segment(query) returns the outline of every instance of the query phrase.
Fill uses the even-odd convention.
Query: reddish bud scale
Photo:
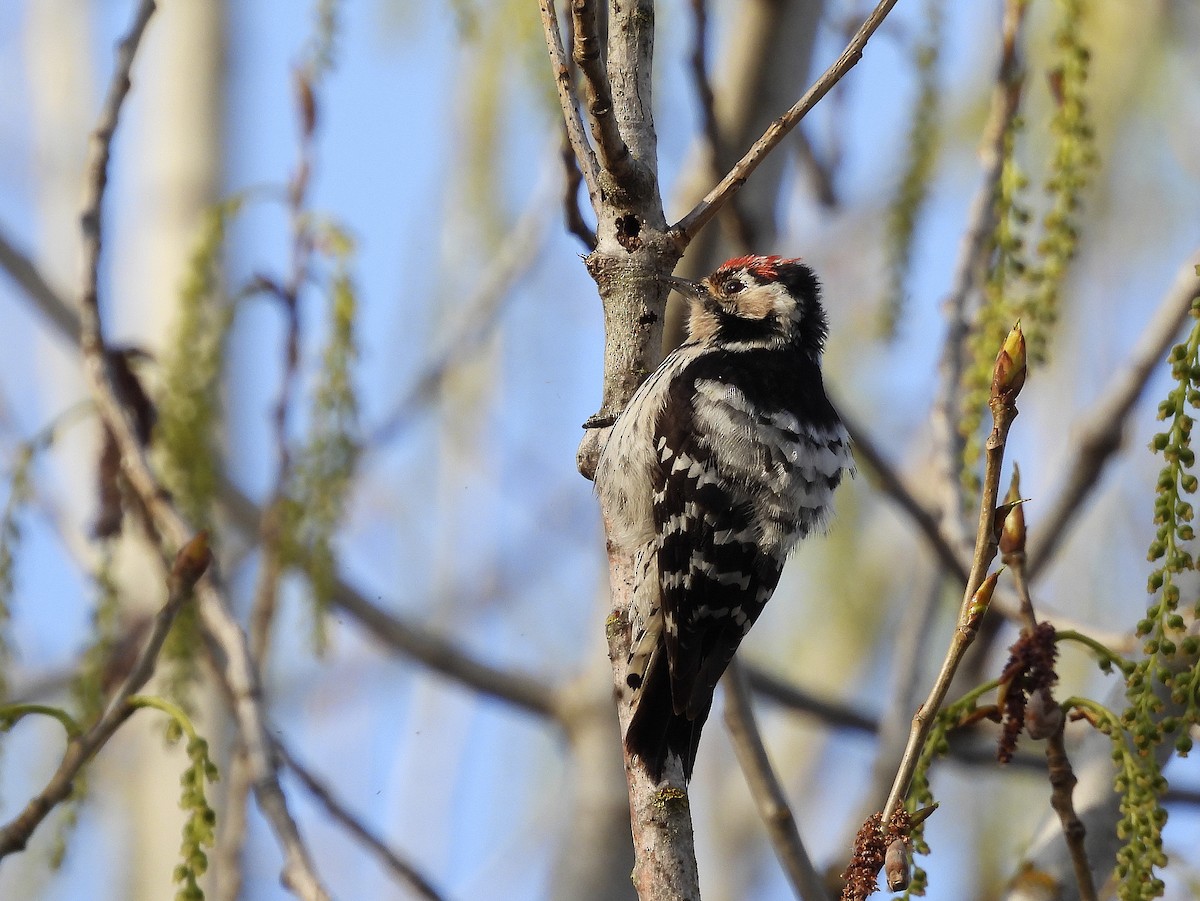
[[[186,543],[177,554],[171,570],[171,580],[173,584],[180,584],[184,587],[189,587],[195,584],[203,575],[212,561],[212,553],[209,543],[209,534],[207,530],[201,530]]]

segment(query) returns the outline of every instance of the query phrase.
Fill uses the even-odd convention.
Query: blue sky
[[[453,633],[480,656],[558,678],[579,670],[584,652],[601,653],[603,562],[594,501],[573,467],[580,423],[598,406],[602,335],[598,303],[573,239],[550,208],[535,259],[517,281],[494,332],[447,388],[439,406],[367,458],[340,543],[345,571],[370,598]],[[357,372],[365,431],[381,420],[443,343],[504,234],[529,206],[557,196],[556,111],[544,102],[550,70],[530,72],[517,56],[483,77],[499,78],[512,106],[490,159],[495,229],[471,218],[463,143],[474,123],[475,70],[448,5],[344,3],[336,66],[321,87],[321,125],[311,205],[342,223],[357,237],[361,362]],[[553,802],[566,781],[559,738],[542,724],[427,675],[366,641],[355,627],[336,628],[332,655],[320,662],[309,655],[309,616],[300,587],[290,581],[268,681],[273,713],[305,761],[329,778],[351,805],[455,897],[540,898],[566,812]],[[868,322],[881,281],[879,225],[902,159],[904,126],[913,85],[905,44],[921,27],[920,4],[903,3],[840,90],[841,110],[825,104],[804,124],[820,153],[835,137],[846,153],[836,177],[843,210],[824,214],[796,187],[784,210],[786,247],[762,249],[811,257],[823,274],[834,328],[829,353],[837,395],[886,438],[895,459],[919,462],[941,328],[938,313],[979,169],[967,126],[981,117],[978,98],[990,72],[995,4],[950,4],[943,72],[956,145],[942,159],[918,239],[909,317],[894,345],[871,342]],[[1064,396],[1074,409],[1086,407],[1132,343],[1178,263],[1200,238],[1195,215],[1200,181],[1184,150],[1195,132],[1196,98],[1186,94],[1178,120],[1162,132],[1154,103],[1131,116],[1111,145],[1113,172],[1098,193],[1097,249],[1086,253],[1064,332],[1080,343],[1051,374],[1058,404],[1031,399],[1013,442],[1034,497],[1047,495],[1063,452],[1053,439]],[[230,6],[225,190],[283,182],[297,152],[290,75],[312,31],[307,5],[261,0]],[[41,506],[26,516],[13,634],[23,672],[47,672],[73,659],[87,630],[89,585]],[[230,344],[229,467],[242,486],[261,499],[274,477],[268,412],[278,386],[280,318],[268,301],[243,303]],[[0,118],[14,125],[0,132],[0,223],[20,246],[35,249],[39,227],[32,189],[33,158],[22,33],[30,1],[0,7],[0,84]],[[0,279],[0,398],[5,452],[58,413],[30,376],[70,357],[33,340],[46,329],[8,279]],[[660,164],[667,197],[696,130],[696,112],[686,74],[688,19],[684,4],[662,4],[658,47]],[[113,873],[110,897],[121,897],[120,836],[112,799],[88,810],[65,872],[46,887],[46,899],[96,898],[95,872]],[[289,782],[287,787],[339,898],[377,897],[382,876]],[[230,240],[230,282],[286,265],[286,220],[279,205],[259,203],[240,218]],[[1131,545],[1149,536],[1148,459],[1107,480],[1098,510],[1124,512]],[[8,815],[37,781],[20,762],[55,745],[37,726],[5,740],[0,815]],[[75,525],[86,522],[90,505],[68,489],[82,462],[65,454],[38,467],[40,492]],[[130,4],[106,0],[92,6],[96,108]],[[870,769],[870,752],[859,739],[840,739],[822,754],[845,767],[843,779],[802,781],[805,789],[832,802]],[[248,871],[255,900],[282,897],[274,841],[255,817]],[[116,255],[122,228],[136,222],[138,174],[124,165],[119,141],[110,204]],[[959,898],[972,877],[949,850],[934,875],[930,898]],[[110,322],[117,337],[136,337],[145,301],[113,300]],[[1104,589],[1140,601],[1145,575],[1134,553]],[[861,477],[841,502],[890,518]],[[1129,609],[1101,592],[1095,614],[1113,628],[1131,621]],[[821,856],[845,824],[823,831],[811,813],[796,811]],[[254,556],[227,573],[241,605],[252,589]],[[783,880],[767,859],[756,898],[788,898]],[[304,306],[311,351],[318,346],[324,306],[314,293]],[[1047,592],[1062,602],[1079,590],[1077,574],[1050,574]],[[822,67],[841,50],[842,37],[824,27],[815,58]],[[870,708],[876,697],[862,674],[846,694]],[[1139,447],[1152,430],[1153,402],[1133,422]],[[950,816],[935,827],[935,847],[955,846]],[[737,26],[727,3],[713,20],[714,36]],[[1175,841],[1185,848],[1197,824],[1181,813]],[[701,847],[714,840],[711,812],[697,816]],[[1188,70],[1168,55],[1163,72],[1182,81]],[[785,655],[791,644],[773,635],[760,646]],[[136,76],[126,139],[136,139]],[[766,714],[786,736],[807,728]],[[1152,215],[1141,211],[1140,191],[1156,199]],[[697,804],[718,803],[719,791],[704,789]],[[69,291],[74,271],[51,273]],[[1166,383],[1160,375],[1147,394],[1161,397]],[[31,346],[54,359],[28,360]],[[973,803],[961,786],[951,798]]]

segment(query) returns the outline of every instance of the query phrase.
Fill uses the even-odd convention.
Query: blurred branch
[[[0,266],[59,330],[76,343],[81,339],[81,325],[79,315],[44,278],[30,258],[10,242],[4,231],[0,228]]]
[[[795,140],[797,159],[807,177],[818,203],[827,210],[835,210],[840,203],[834,181],[834,166],[818,156],[812,143],[803,128],[797,128],[795,135]]]
[[[489,696],[506,701],[529,712],[548,717],[557,716],[557,697],[544,679],[491,666],[468,655],[450,641],[379,607],[339,576],[331,602],[356,618],[368,632],[387,647],[404,654],[432,670]],[[252,535],[259,515],[259,507],[235,485],[226,474],[222,474],[219,489],[220,501],[236,527]]]
[[[773,122],[763,135],[719,183],[686,215],[673,226],[671,231],[680,247],[686,247],[699,230],[713,218],[763,160],[813,107],[861,59],[864,47],[898,0],[881,0],[859,29],[841,55],[812,86],[794,106]]]
[[[478,661],[459,649],[450,641],[382,609],[343,579],[339,579],[332,602],[360,621],[367,631],[386,646],[411,657],[418,662],[443,675],[462,682],[486,695],[507,701],[530,712],[547,717],[556,717],[557,702],[553,691],[544,681],[533,676],[510,672]],[[218,488],[220,502],[235,526],[248,535],[256,535],[263,510],[222,472]],[[64,298],[46,286],[44,304],[37,304],[61,331],[69,332],[72,327],[79,329],[79,321]],[[373,440],[382,440],[378,429]],[[45,285],[45,281],[36,276],[36,282]]]
[[[168,583],[169,589],[167,601],[155,617],[149,633],[132,667],[100,718],[83,734],[71,737],[58,768],[43,790],[28,803],[17,816],[0,829],[0,859],[11,853],[22,851],[36,828],[57,805],[71,796],[78,774],[137,708],[129,703],[129,699],[143,687],[153,675],[159,654],[177,614],[192,596],[194,587],[205,571],[211,558],[205,533],[201,533],[181,550]]]
[[[877,477],[880,490],[897,503],[924,537],[942,564],[951,575],[961,581],[966,581],[971,563],[965,554],[958,551],[952,539],[946,535],[935,514],[916,498],[915,494],[904,478],[886,459],[861,424],[846,415],[844,409],[839,406],[839,413],[846,428],[851,437],[856,459],[864,461]]]
[[[431,404],[449,375],[494,332],[499,318],[513,294],[515,284],[529,270],[544,245],[547,228],[547,204],[542,202],[540,190],[509,230],[493,256],[482,269],[482,274],[462,308],[458,326],[444,342],[443,349],[424,364],[416,380],[367,437],[366,448],[376,448],[396,439],[419,413]]]
[[[183,547],[193,533],[152,471],[129,412],[120,401],[108,355],[104,351],[98,294],[98,280],[102,243],[102,211],[111,147],[121,108],[130,86],[129,75],[142,34],[155,8],[154,0],[144,0],[139,5],[130,31],[118,46],[118,58],[98,123],[90,141],[81,220],[84,263],[80,296],[81,334],[80,339],[88,382],[103,419],[119,448],[124,473],[147,511],[151,524],[165,544]],[[284,884],[305,901],[322,901],[329,898],[318,877],[279,784],[266,729],[259,682],[245,636],[212,577],[198,587],[197,597],[200,620],[206,633],[225,658],[216,669],[228,688],[234,719],[249,754],[258,804],[284,850],[285,860],[282,876]]]
[[[709,78],[706,47],[708,32],[707,0],[691,0],[690,4],[693,14],[693,48],[690,57],[690,67],[701,114],[704,138],[708,144],[712,170],[705,178],[719,178],[728,141],[723,139],[722,131],[716,114],[714,92]],[[749,252],[754,241],[753,232],[735,197],[728,204],[728,222],[734,235],[734,241],[740,250]]]
[[[412,890],[415,895],[428,901],[442,901],[443,897],[415,867],[392,850],[338,800],[327,786],[317,779],[311,771],[299,763],[284,743],[277,738],[274,742],[274,746],[281,759],[293,772],[304,786],[325,809],[333,819],[342,825],[349,833],[370,850],[391,874]]]
[[[960,392],[965,368],[966,341],[971,323],[967,300],[975,290],[990,253],[995,201],[1004,161],[1004,140],[1018,108],[1023,78],[1018,42],[1027,4],[1018,0],[1006,0],[1000,59],[996,73],[990,111],[981,142],[982,179],[971,205],[951,288],[942,305],[947,327],[939,368],[940,386],[931,417],[940,486],[944,496],[941,506],[942,529],[954,546],[966,543],[962,513],[966,507],[960,474],[963,456],[964,440],[959,430]]]
[[[1080,511],[1082,502],[1095,487],[1107,462],[1120,448],[1128,419],[1147,382],[1160,365],[1187,318],[1194,299],[1200,296],[1200,276],[1196,268],[1200,263],[1199,249],[1192,252],[1178,271],[1166,296],[1160,301],[1157,311],[1143,332],[1124,367],[1117,372],[1101,392],[1099,400],[1074,429],[1070,443],[1074,451],[1062,470],[1061,487],[1031,542],[1029,569],[1031,578],[1036,576],[1053,556],[1071,523]]]
[[[599,210],[601,198],[599,186],[599,166],[595,155],[588,141],[575,93],[554,5],[554,0],[539,0],[539,7],[549,55],[569,143],[574,152],[583,180],[587,187],[593,209]]]
[[[798,897],[806,901],[824,901],[826,895],[823,881],[806,851],[784,792],[772,767],[754,716],[746,676],[736,659],[730,663],[723,680],[725,687],[725,719],[739,763],[775,851]]]
[[[874,735],[878,727],[876,719],[867,714],[849,707],[822,699],[787,681],[752,664],[743,663],[739,666],[750,689],[790,710],[811,715],[827,727]]]

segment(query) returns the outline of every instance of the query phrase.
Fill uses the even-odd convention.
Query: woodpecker
[[[785,560],[799,540],[826,522],[835,488],[853,466],[848,435],[824,390],[820,365],[827,328],[817,277],[803,261],[766,255],[732,258],[700,282],[665,279],[689,300],[688,337],[641,385],[610,431],[596,469],[596,488],[607,516],[609,543],[635,558],[635,582],[629,618],[631,648],[625,673],[634,708],[624,741],[658,782],[671,755],[680,759],[685,780],[691,778],[701,730],[709,712],[716,684],[777,585]]]

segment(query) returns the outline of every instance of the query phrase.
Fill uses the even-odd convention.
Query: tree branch
[[[746,675],[736,659],[730,663],[723,680],[725,688],[725,720],[743,773],[777,856],[799,898],[805,901],[825,901],[826,895],[823,880],[813,864],[804,846],[786,796],[772,767],[754,716]]]
[[[132,27],[118,47],[118,58],[100,118],[90,141],[82,218],[84,262],[80,294],[81,338],[86,375],[102,417],[120,449],[123,472],[149,514],[151,524],[164,542],[181,548],[191,536],[191,528],[175,508],[150,467],[128,411],[122,404],[114,385],[108,357],[104,351],[98,296],[98,277],[102,245],[102,208],[112,143],[122,105],[130,86],[129,75],[144,28],[155,10],[155,0],[141,0]],[[282,881],[297,895],[307,901],[323,901],[327,898],[280,788],[264,720],[259,685],[244,633],[232,615],[221,591],[211,577],[197,588],[198,609],[203,629],[226,659],[217,671],[228,684],[235,722],[249,754],[258,803],[286,854]]]
[[[986,264],[991,245],[990,236],[994,226],[994,206],[1003,165],[1005,137],[1018,108],[1023,77],[1019,54],[1019,37],[1027,5],[1019,0],[1007,0],[1002,30],[1002,44],[989,115],[981,143],[982,180],[972,201],[951,288],[942,305],[947,327],[939,368],[939,388],[931,419],[942,493],[941,512],[942,531],[955,547],[964,544],[963,511],[965,507],[960,474],[963,456],[963,439],[959,432],[961,385],[966,363],[966,341],[971,322],[967,303]]]
[[[570,146],[573,150],[594,210],[599,210],[601,199],[599,187],[599,166],[595,155],[589,143],[574,92],[570,68],[568,64],[553,0],[538,0],[550,61],[552,65],[557,92]]]
[[[909,740],[883,811],[882,824],[887,827],[906,794],[921,751],[959,664],[973,642],[994,590],[995,575],[985,587],[985,576],[998,549],[995,519],[1002,463],[1009,429],[1017,414],[1015,402],[1026,377],[1024,340],[1018,326],[1013,329],[1000,350],[994,370],[990,405],[993,417],[993,428],[985,446],[985,471],[980,502],[974,554],[955,631],[939,672],[926,700],[914,715]]]
[[[1107,462],[1120,447],[1126,424],[1150,377],[1162,363],[1166,353],[1185,322],[1194,299],[1200,296],[1200,277],[1195,269],[1200,263],[1200,249],[1196,249],[1180,268],[1154,316],[1145,328],[1125,366],[1114,375],[1100,395],[1099,400],[1075,428],[1070,445],[1075,450],[1064,466],[1059,482],[1062,486],[1032,538],[1029,554],[1029,570],[1031,578],[1036,576],[1053,556],[1071,523],[1080,511],[1083,501],[1095,486]]]
[[[299,762],[282,741],[276,739],[273,744],[279,756],[326,811],[353,836],[373,853],[396,879],[410,887],[415,895],[428,901],[443,901],[444,897],[420,871],[390,848],[336,798],[330,789],[309,770]]]
[[[682,250],[736,192],[756,168],[795,126],[861,58],[865,45],[895,5],[898,0],[881,0],[865,21],[838,59],[808,90],[800,100],[770,126],[763,135],[719,183],[693,209],[671,228],[672,235]]]
[[[599,33],[596,0],[570,0],[574,39],[573,58],[579,68],[583,79],[584,106],[598,153],[600,167],[619,180],[626,179],[635,163],[626,144],[621,135],[615,115],[612,93],[602,54],[603,46]]]
[[[153,674],[159,654],[176,617],[183,606],[193,595],[193,590],[207,568],[210,557],[205,533],[201,533],[180,551],[168,583],[169,589],[167,601],[154,618],[150,631],[134,664],[98,721],[84,733],[70,740],[58,768],[45,787],[16,817],[0,829],[0,859],[11,853],[23,850],[35,829],[56,806],[72,794],[75,779],[81,770],[108,741],[137,708],[129,704],[129,699],[147,683]],[[184,571],[180,564],[190,554],[199,554],[199,560],[192,559]]]

